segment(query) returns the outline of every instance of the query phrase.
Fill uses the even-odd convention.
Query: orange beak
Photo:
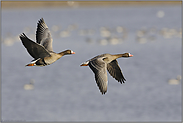
[[[82,64],[79,66],[88,66],[88,64]]]
[[[134,55],[131,54],[128,56],[132,57]]]
[[[74,54],[75,54],[75,52],[71,53]]]
[[[33,64],[28,64],[25,66],[34,66],[34,62]]]

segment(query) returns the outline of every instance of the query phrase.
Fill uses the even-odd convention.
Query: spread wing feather
[[[53,51],[52,46],[52,40],[51,33],[48,28],[45,22],[44,21],[43,17],[42,19],[40,19],[37,25],[36,38],[37,43],[43,45],[47,50],[52,51]]]
[[[49,52],[41,45],[31,40],[23,33],[20,35],[20,38],[23,44],[27,50],[28,52],[34,59],[43,58],[47,56],[50,56]]]
[[[113,61],[107,64],[107,69],[111,76],[116,79],[116,80],[122,84],[123,83],[125,83],[126,79],[124,77],[118,64],[117,60],[113,60]]]
[[[108,83],[107,76],[106,64],[102,59],[104,58],[97,58],[89,62],[89,67],[91,68],[95,75],[95,79],[100,91],[101,91],[102,94],[105,94],[107,91],[107,87]]]

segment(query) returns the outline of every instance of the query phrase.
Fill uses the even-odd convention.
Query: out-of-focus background
[[[67,2],[1,2],[2,10],[2,33],[1,39],[2,77],[1,90],[2,121],[121,121],[126,122],[139,121],[159,121],[170,122],[181,121],[181,39],[182,35],[181,22],[181,2],[81,2],[69,1]],[[33,59],[28,53],[20,41],[19,36],[23,32],[31,39],[35,41],[35,35],[38,20],[43,18],[48,26],[53,38],[53,48],[56,53],[67,49],[71,49],[77,53],[63,57],[51,65],[43,67],[24,67]],[[121,84],[114,79],[108,74],[109,85],[107,93],[103,95],[100,93],[95,81],[93,72],[87,67],[79,67],[81,63],[97,55],[104,53],[109,53],[113,54],[129,52],[135,56],[127,59],[122,58],[118,59],[119,64],[127,81],[125,84]]]

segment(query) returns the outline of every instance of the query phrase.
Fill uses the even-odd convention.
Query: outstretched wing
[[[106,66],[107,68],[105,61],[104,63],[103,58],[97,58],[89,62],[89,64],[88,64],[90,68],[91,68],[95,75],[95,79],[98,86],[102,94],[105,94],[107,91],[108,80],[107,79],[107,73]]]
[[[41,45],[31,40],[23,33],[20,35],[20,38],[23,44],[27,50],[28,52],[34,59],[43,58],[47,56],[50,56],[49,52]]]
[[[46,24],[47,23],[45,23],[43,18],[41,18],[38,23],[37,25],[36,38],[37,43],[43,45],[47,50],[52,51],[53,51],[52,46],[52,40],[51,33],[48,28]]]
[[[113,61],[107,64],[107,69],[111,76],[116,79],[116,80],[122,84],[122,82],[125,83],[124,81],[126,81],[126,80],[123,75],[119,66],[117,60],[113,60]]]

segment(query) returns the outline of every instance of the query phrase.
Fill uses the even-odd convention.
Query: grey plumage
[[[82,64],[81,65],[81,66],[85,66],[89,65],[89,66],[94,73],[95,74],[95,78],[97,85],[98,86],[101,93],[104,94],[107,92],[108,79],[107,78],[107,72],[108,70],[109,74],[119,82],[122,84],[123,83],[125,83],[126,79],[124,77],[120,68],[116,59],[122,57],[129,57],[134,56],[129,53],[125,53],[123,54],[118,54],[114,55],[108,54],[104,54],[96,56],[93,58],[87,61]]]
[[[111,76],[116,79],[116,80],[122,84],[123,83],[125,83],[126,79],[124,77],[118,64],[117,60],[113,60],[113,61],[107,64],[107,69]]]
[[[52,44],[52,40],[53,42],[51,35],[51,33],[48,28],[46,24],[45,23],[43,18],[41,18],[38,23],[37,25],[36,38],[37,43],[43,45],[47,50],[52,51],[53,51]]]
[[[34,59],[35,60],[39,58],[43,58],[49,56],[50,56],[50,54],[45,48],[45,47],[31,40],[23,33],[20,35],[20,38],[24,46],[27,50],[28,52]]]
[[[98,86],[102,94],[105,94],[107,91],[107,83],[108,85],[107,74],[106,67],[107,65],[103,60],[104,57],[99,57],[101,58],[95,58],[94,60],[90,61],[88,65],[89,65],[89,66],[95,74],[95,79]]]
[[[37,25],[36,36],[36,42],[35,42],[31,40],[23,33],[20,35],[20,38],[24,46],[27,50],[30,55],[34,58],[31,63],[26,65],[27,66],[44,66],[49,65],[53,63],[59,59],[64,55],[70,54],[74,54],[76,53],[71,50],[66,50],[62,52],[58,53],[53,52],[52,45],[52,39],[51,34],[43,18],[42,18],[38,21]]]

